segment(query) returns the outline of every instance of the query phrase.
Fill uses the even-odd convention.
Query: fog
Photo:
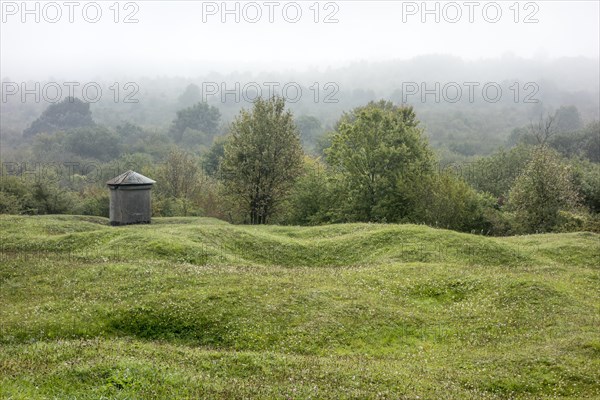
[[[177,76],[191,78],[214,72],[225,74],[235,72],[287,72],[325,71],[359,62],[384,62],[434,54],[452,55],[467,61],[516,57],[544,62],[564,57],[583,57],[596,61],[599,56],[599,1],[473,2],[418,2],[370,1],[304,2],[215,2],[185,1],[142,1],[117,3],[69,2],[2,2],[0,76],[14,80],[45,79],[51,78],[64,80],[110,78],[123,75],[137,77]]]
[[[0,137],[5,149],[31,145],[22,135],[50,105],[71,96],[89,103],[93,121],[114,130],[128,122],[165,137],[179,111],[201,101],[217,108],[221,115],[218,132],[205,136],[195,150],[202,153],[217,136],[227,134],[230,121],[257,96],[282,95],[296,118],[315,118],[320,125],[306,142],[313,148],[325,133],[333,128],[343,113],[374,100],[384,99],[413,106],[433,145],[444,149],[461,141],[477,148],[468,154],[488,154],[500,146],[512,146],[512,133],[566,106],[585,125],[600,119],[600,21],[599,1],[441,2],[361,1],[281,2],[142,1],[126,2],[27,2],[1,1],[0,68],[2,91]]]

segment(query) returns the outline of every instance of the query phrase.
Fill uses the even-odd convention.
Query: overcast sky
[[[515,1],[486,2],[427,2],[427,8],[433,12],[425,15],[422,2],[371,1],[300,2],[226,2],[232,13],[224,15],[223,2],[179,1],[148,1],[120,2],[118,16],[113,1],[95,3],[81,1],[73,8],[60,1],[50,4],[46,2],[28,2],[32,14],[25,14],[20,2],[2,1],[2,22],[0,36],[0,76],[15,79],[79,79],[122,74],[153,77],[161,75],[195,77],[210,71],[227,72],[231,71],[303,69],[337,67],[353,61],[405,59],[424,54],[449,54],[471,59],[500,57],[507,54],[526,57],[599,57],[600,17],[599,1],[553,1],[519,2],[515,8]],[[123,23],[126,16],[138,22]],[[102,14],[96,17],[98,7]]]

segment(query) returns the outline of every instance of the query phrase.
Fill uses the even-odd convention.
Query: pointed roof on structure
[[[134,171],[130,170],[108,181],[106,184],[111,186],[130,185],[147,185],[157,183],[153,180]]]

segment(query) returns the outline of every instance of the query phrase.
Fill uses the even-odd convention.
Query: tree
[[[138,140],[143,137],[147,134],[144,129],[137,125],[133,124],[129,122],[126,122],[121,125],[119,125],[115,128],[115,132],[122,142],[130,145],[135,143]]]
[[[582,147],[582,155],[591,161],[596,163],[600,163],[600,121],[592,121],[587,125],[583,131],[584,135],[584,144]]]
[[[170,129],[170,134],[176,142],[180,142],[187,128],[202,132],[208,135],[215,135],[217,132],[221,115],[218,109],[205,103],[201,102],[191,107],[186,108],[177,112],[177,116]]]
[[[366,106],[357,108],[350,113],[342,116],[332,140],[332,145],[326,152],[328,162],[337,169],[349,183],[347,197],[354,220],[363,221],[379,221],[396,222],[409,215],[418,199],[414,197],[414,186],[420,184],[420,176],[431,174],[433,154],[420,128],[412,107],[395,106],[390,102],[381,101],[377,103],[371,102]]]
[[[189,84],[186,88],[184,92],[178,97],[179,104],[183,107],[189,107],[201,101],[202,97],[200,88],[194,84]]]
[[[587,206],[590,212],[600,214],[600,164],[591,162],[588,160],[581,160],[574,163],[575,169],[575,185],[578,191],[583,204]]]
[[[578,196],[573,186],[571,172],[567,166],[563,164],[557,152],[545,146],[538,146],[533,153],[532,158],[521,175],[516,180],[509,194],[508,208],[516,212],[517,218],[525,232],[549,232],[556,226],[560,211],[574,208],[578,202]]]
[[[302,115],[296,119],[296,124],[300,133],[302,144],[307,148],[313,148],[315,144],[316,139],[320,133],[321,135],[322,129],[321,122],[315,117],[306,115]]]
[[[103,161],[107,161],[116,158],[120,155],[120,142],[118,137],[112,132],[105,127],[99,125],[97,126],[73,129],[68,131],[65,140],[67,149],[74,154],[84,157],[92,157]]]
[[[57,132],[53,134],[41,133],[33,137],[31,141],[31,149],[37,160],[42,161],[52,162],[72,157],[66,147],[66,132]]]
[[[505,198],[513,185],[515,180],[522,172],[531,158],[531,147],[520,143],[519,145],[509,150],[502,149],[495,153],[487,157],[480,158],[469,164],[465,165],[463,172],[467,182],[473,186],[476,190],[489,193],[493,195],[497,198]]]
[[[341,203],[335,199],[335,177],[327,170],[327,166],[319,159],[316,159],[306,156],[304,161],[302,174],[297,179],[287,201],[287,212],[284,218],[284,222],[288,224],[299,225],[314,225],[329,222],[338,222],[332,214],[335,211],[333,205]]]
[[[478,193],[464,181],[449,172],[445,171],[425,178],[426,184],[421,185],[422,192],[420,196],[422,201],[417,204],[417,210],[415,214],[414,222],[424,222],[433,226],[467,232],[485,233],[491,231],[492,227],[485,214],[492,210],[496,199],[488,194]]]
[[[557,110],[555,114],[556,122],[556,127],[557,131],[561,133],[568,132],[573,132],[579,130],[583,128],[583,123],[580,114],[578,110],[575,106],[562,106]]]
[[[203,166],[204,170],[209,176],[214,177],[217,173],[219,169],[219,166],[224,155],[224,149],[226,138],[224,137],[216,137],[211,146],[208,150],[203,156]]]
[[[543,146],[557,133],[556,124],[556,113],[553,115],[549,115],[545,118],[541,115],[539,120],[537,124],[531,123],[529,128],[530,134],[536,138],[537,144]]]
[[[31,213],[34,207],[33,202],[33,198],[30,186],[27,185],[25,180],[21,177],[4,174],[5,171],[1,171],[2,175],[0,179],[0,214],[10,214]]]
[[[176,149],[170,152],[165,163],[161,165],[156,173],[157,179],[157,191],[159,196],[165,197],[170,201],[174,202],[179,209],[178,211],[185,216],[189,215],[193,208],[201,189],[203,176],[197,158],[181,150]]]
[[[299,134],[290,111],[285,111],[285,100],[276,96],[268,100],[260,98],[256,100],[251,111],[242,110],[231,125],[229,136],[224,148],[224,156],[220,164],[220,177],[223,181],[226,194],[231,197],[249,224],[265,224],[276,211],[278,206],[288,193],[296,177],[300,174],[303,154]]]
[[[67,97],[65,100],[51,105],[45,110],[39,118],[32,122],[29,128],[25,129],[22,134],[26,137],[30,137],[42,133],[54,133],[59,131],[77,128],[90,127],[95,126],[90,109],[90,104],[73,97]]]

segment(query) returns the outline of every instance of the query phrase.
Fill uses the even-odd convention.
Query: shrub
[[[572,174],[568,166],[563,163],[557,152],[545,146],[539,146],[534,150],[532,158],[521,175],[516,180],[509,194],[509,209],[516,212],[521,231],[528,233],[552,231],[559,222],[559,212],[572,209],[578,204],[578,197],[572,182]]]

